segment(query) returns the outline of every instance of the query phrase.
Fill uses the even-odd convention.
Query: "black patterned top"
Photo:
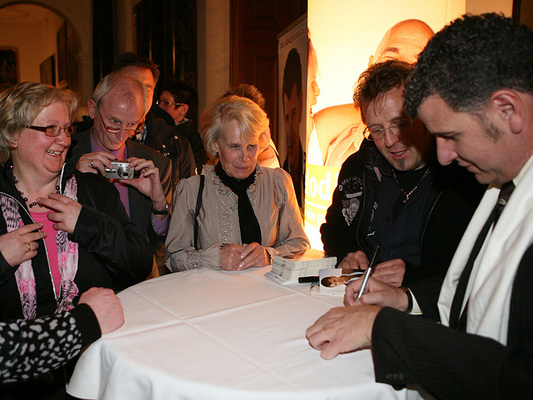
[[[56,369],[77,356],[84,347],[96,340],[102,335],[96,317],[90,307],[85,304],[81,304],[71,311],[32,320],[23,319],[6,322],[0,322],[0,384],[20,382]]]

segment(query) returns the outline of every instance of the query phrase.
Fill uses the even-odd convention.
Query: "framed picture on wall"
[[[46,83],[55,86],[55,57],[56,56],[52,55],[40,63],[40,77],[41,83]]]
[[[0,92],[1,92],[14,85],[19,82],[19,72],[18,51],[16,47],[0,47]]]

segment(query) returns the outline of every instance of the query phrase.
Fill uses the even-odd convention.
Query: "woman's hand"
[[[241,259],[241,254],[243,250],[243,246],[238,245],[234,244],[223,244],[220,248],[220,267],[224,270],[233,271],[238,269],[238,265]]]
[[[262,246],[255,242],[248,244],[241,245],[231,244],[226,244],[222,245],[220,250],[221,268],[228,271],[243,270],[252,267],[263,267],[269,265],[270,261],[270,257],[266,249]]]
[[[72,234],[74,231],[78,218],[82,208],[81,204],[73,200],[67,196],[55,193],[50,193],[47,198],[39,198],[36,200],[39,205],[46,207],[53,211],[47,214],[47,218],[53,222],[54,222],[53,228],[57,230],[62,230]]]
[[[46,237],[46,233],[39,231],[42,227],[42,223],[35,223],[31,224],[25,225],[15,230],[0,236],[0,252],[8,263],[12,267],[20,264],[25,261],[29,260],[37,255],[37,249],[39,246],[37,241]]]
[[[255,242],[243,245],[243,250],[240,255],[241,260],[237,267],[238,270],[243,270],[252,267],[264,267],[270,264],[270,258],[269,254],[265,248],[259,244]]]

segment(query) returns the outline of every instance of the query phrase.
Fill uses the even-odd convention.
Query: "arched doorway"
[[[0,50],[5,49],[4,56],[16,54],[17,63],[16,67],[19,81],[40,81],[50,83],[59,87],[69,87],[80,95],[83,105],[87,100],[93,91],[92,74],[92,33],[91,24],[87,16],[91,15],[90,0],[82,0],[76,1],[76,8],[70,2],[62,0],[34,1],[12,1],[0,0]]]

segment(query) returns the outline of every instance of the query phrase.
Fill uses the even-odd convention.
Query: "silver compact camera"
[[[135,172],[133,168],[130,167],[128,162],[122,161],[112,161],[112,169],[105,168],[106,173],[105,176],[107,179],[134,179]]]

